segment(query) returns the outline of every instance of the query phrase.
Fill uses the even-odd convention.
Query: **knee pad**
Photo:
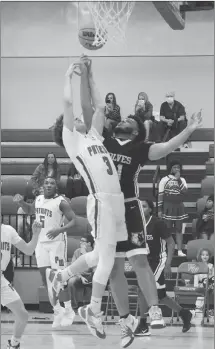
[[[95,248],[94,250],[85,254],[85,260],[87,264],[90,267],[88,268],[92,268],[96,266],[97,266],[99,260],[99,256],[97,251]]]
[[[157,291],[158,295],[159,302],[160,301],[164,298],[166,297],[166,288],[162,289],[158,289]]]

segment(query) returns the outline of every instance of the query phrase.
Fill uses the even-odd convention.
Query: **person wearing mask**
[[[174,137],[184,130],[186,128],[187,124],[187,120],[186,115],[185,108],[179,101],[175,100],[175,93],[173,92],[170,92],[166,93],[166,101],[161,104],[160,111],[160,126],[161,130],[160,134],[161,140],[162,141],[168,129],[169,129],[169,133],[168,138],[170,139]],[[188,147],[187,142],[184,145],[184,147]]]
[[[138,98],[135,105],[135,115],[139,116],[142,121],[143,121],[145,128],[146,132],[146,136],[145,140],[146,142],[149,141],[150,133],[153,123],[153,106],[149,101],[148,95],[144,92],[140,92],[138,95]]]

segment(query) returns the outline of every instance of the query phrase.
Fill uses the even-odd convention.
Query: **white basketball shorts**
[[[20,299],[20,297],[16,290],[13,287],[10,283],[4,276],[5,275],[1,274],[1,304],[2,306],[6,306]]]
[[[92,229],[91,233],[95,239],[103,239],[107,244],[111,244],[115,245],[119,241],[124,241],[128,239],[127,229],[125,221],[125,217],[124,194],[115,194],[97,193],[95,194],[90,194],[87,199],[87,217]]]
[[[50,267],[53,269],[64,269],[67,265],[67,241],[66,234],[64,234],[65,238],[61,241],[40,242],[39,241],[35,250],[35,254],[38,268],[46,267]]]

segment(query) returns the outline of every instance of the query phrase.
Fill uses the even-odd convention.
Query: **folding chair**
[[[183,300],[187,302],[187,300],[189,297],[193,299],[195,297],[204,297],[203,313],[202,318],[201,325],[204,326],[204,319],[206,307],[207,307],[207,322],[209,322],[209,293],[208,289],[209,269],[206,263],[199,262],[185,262],[179,266],[177,271],[176,286],[174,287],[175,299],[179,304],[183,304]],[[179,285],[179,281],[184,281],[184,275],[188,275],[193,277],[198,274],[203,274],[207,275],[206,283],[205,287],[194,287],[194,285],[182,286]],[[174,312],[172,310],[172,321],[173,323]],[[177,322],[179,319],[179,315],[177,312]]]

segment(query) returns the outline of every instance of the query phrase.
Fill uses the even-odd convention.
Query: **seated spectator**
[[[182,242],[183,238],[182,233],[182,224],[184,220],[188,218],[188,216],[185,212],[184,203],[184,196],[187,191],[187,184],[185,179],[181,175],[182,170],[182,166],[179,161],[172,161],[168,167],[168,175],[162,178],[159,184],[159,195],[158,202],[159,216],[165,220],[166,224],[169,229],[175,229],[176,235],[176,240],[178,251],[178,256],[182,257],[186,255],[182,251]]]
[[[147,142],[149,140],[150,134],[150,130],[152,129],[152,125],[154,120],[153,113],[153,107],[151,103],[149,101],[148,96],[145,92],[141,92],[138,95],[138,97],[137,101],[135,105],[135,115],[139,116],[143,122],[146,130],[146,137],[145,141]]]
[[[87,270],[89,271],[84,272],[81,274],[75,275],[71,277],[68,281],[68,287],[71,297],[71,304],[74,311],[77,312],[78,306],[79,308],[78,299],[78,292],[83,291],[86,285],[88,285],[92,283],[93,273],[93,269],[91,268]],[[80,256],[93,250],[94,242],[92,235],[86,235],[88,236],[83,236],[80,241],[80,248],[79,248],[75,251],[72,259],[72,263],[80,257]]]
[[[214,234],[214,196],[213,194],[208,197],[208,198],[204,209],[201,215],[198,219],[196,225],[196,234],[197,238],[206,239],[206,240],[210,240],[213,238]]]
[[[52,177],[56,179],[57,183],[59,183],[61,175],[59,166],[57,162],[56,157],[54,153],[48,153],[45,157],[43,163],[37,166],[31,178],[31,180],[33,188],[33,194],[36,196],[40,194],[43,194],[43,185],[44,181],[47,176]]]
[[[210,251],[206,248],[202,248],[198,253],[197,257],[197,261],[200,262],[206,263],[208,265],[209,271],[209,289],[212,290],[214,289],[214,267],[212,263],[211,262],[211,255]],[[198,274],[194,276],[194,287],[205,287],[205,283],[207,278],[207,275],[205,274]],[[197,297],[196,303],[196,307],[195,312],[199,312],[198,313],[203,311],[204,299],[204,297]]]
[[[175,99],[175,94],[174,92],[170,92],[166,94],[166,101],[162,103],[160,110],[160,137],[161,137],[160,141],[163,141],[163,139],[168,129],[169,129],[169,134],[167,140],[171,139],[177,135],[185,129],[187,125],[187,122],[185,108],[181,103],[176,100]],[[183,145],[187,148],[187,143]]]
[[[79,173],[76,169],[73,163],[71,163],[67,175],[66,192],[66,196],[70,199],[80,196],[87,196],[89,192],[88,191],[87,187],[83,179]]]
[[[105,108],[106,123],[106,127],[109,131],[113,131],[118,123],[121,121],[120,107],[117,105],[116,98],[114,93],[108,93],[105,98],[106,107]]]

